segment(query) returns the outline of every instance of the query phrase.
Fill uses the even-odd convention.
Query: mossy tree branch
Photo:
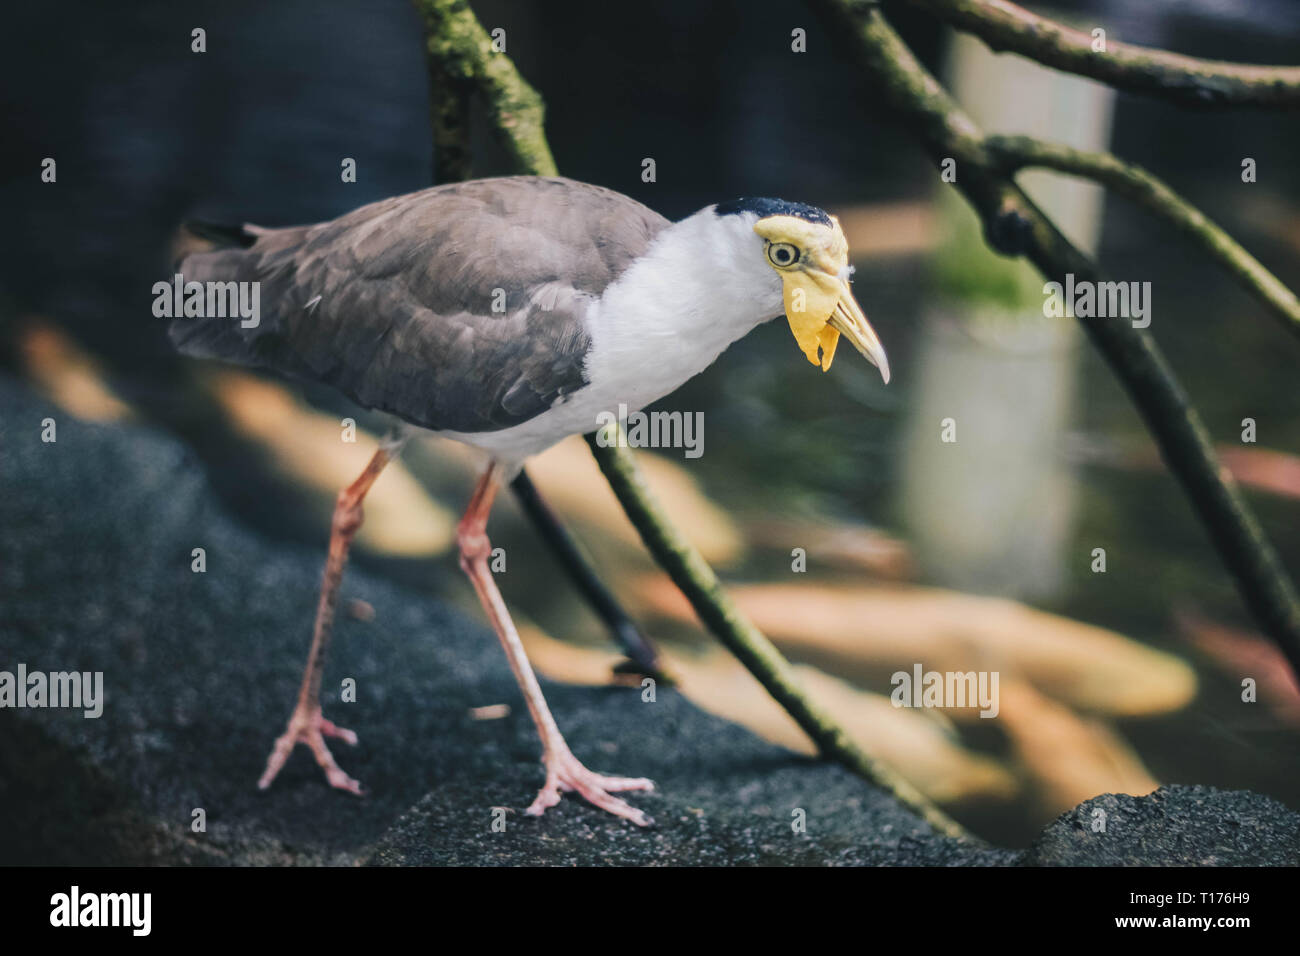
[[[959,29],[979,37],[995,52],[1014,52],[1053,68],[1092,78],[1124,91],[1158,96],[1175,103],[1201,107],[1257,106],[1284,109],[1300,109],[1300,67],[1253,65],[1202,59],[1106,39],[1104,51],[1095,50],[1092,35],[1063,25],[1004,0],[912,0],[917,4]]]
[[[556,176],[558,171],[544,133],[544,105],[541,97],[520,75],[507,55],[493,51],[492,39],[480,24],[466,0],[413,0],[425,21],[428,54],[435,67],[457,84],[468,84],[480,92],[494,128],[502,134],[501,138],[519,169],[540,176]]]
[[[1123,320],[1080,316],[1079,321],[1130,396],[1160,450],[1163,460],[1183,487],[1254,616],[1286,656],[1295,674],[1300,675],[1300,599],[1283,565],[1243,498],[1232,475],[1218,460],[1204,424],[1152,337]],[[997,150],[914,55],[888,23],[873,0],[811,0],[837,35],[846,37],[858,61],[905,127],[917,136],[938,165],[946,158],[957,159],[957,186],[980,216],[989,245],[1002,254],[1027,257],[1048,280],[1063,282],[1071,272],[1077,279],[1096,281],[1099,270],[1093,261],[1075,248],[1010,177]]]
[[[1093,180],[1137,204],[1170,223],[1228,270],[1246,290],[1260,299],[1292,334],[1300,335],[1300,302],[1292,291],[1220,227],[1150,172],[1107,153],[1087,152],[1022,136],[990,136],[983,141],[992,163],[1009,174],[1030,167],[1044,168]]]
[[[803,691],[790,665],[766,636],[740,611],[700,552],[676,529],[660,507],[630,452],[619,447],[618,425],[588,438],[598,463],[627,514],[653,556],[681,590],[706,626],[747,668],[811,738],[823,754],[885,789],[940,831],[956,837],[965,836],[964,830],[929,802],[907,782],[861,750],[839,724]]]
[[[673,525],[649,489],[632,455],[617,439],[598,441],[595,434],[586,436],[593,454],[641,539],[716,637],[732,651],[818,746],[820,752],[888,791],[939,831],[958,838],[974,839],[958,824],[944,814],[911,785],[862,751],[841,726],[803,691],[784,657],[735,605],[702,555]],[[467,79],[483,96],[496,129],[522,171],[538,175],[558,174],[545,137],[542,100],[504,54],[491,52],[490,39],[464,0],[413,0],[426,22],[429,55],[450,75]]]

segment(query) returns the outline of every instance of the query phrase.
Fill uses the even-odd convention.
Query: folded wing
[[[238,318],[183,318],[174,320],[169,334],[183,352],[277,370],[289,376],[331,384],[365,407],[387,411],[423,427],[469,433],[496,430],[525,422],[586,385],[583,360],[591,342],[585,319],[588,307],[648,245],[667,220],[632,199],[602,188],[558,178],[512,177],[447,185],[375,203],[323,224],[280,229],[245,227],[243,245],[189,254],[178,267],[185,281],[257,281],[260,285],[260,323],[243,329]]]

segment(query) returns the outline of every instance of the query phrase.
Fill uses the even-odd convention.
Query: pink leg
[[[339,739],[350,745],[358,743],[353,731],[338,727],[322,716],[320,692],[324,663],[330,640],[340,584],[350,545],[363,520],[362,503],[366,494],[386,465],[397,453],[401,445],[387,445],[376,452],[361,475],[338,496],[333,517],[331,535],[311,647],[296,706],[288,722],[286,732],[277,739],[258,784],[261,790],[269,787],[297,744],[302,743],[309,747],[331,786],[359,795],[363,792],[361,785],[338,766],[325,743],[326,736]]]
[[[546,781],[526,813],[537,816],[559,802],[561,791],[575,791],[596,806],[643,827],[654,822],[645,813],[612,794],[617,791],[654,789],[649,779],[602,776],[588,770],[571,753],[550,712],[522,644],[488,566],[491,548],[486,532],[488,516],[499,485],[500,467],[493,463],[480,479],[458,529],[461,566],[470,578],[506,653],[509,663],[522,692],[542,742]]]

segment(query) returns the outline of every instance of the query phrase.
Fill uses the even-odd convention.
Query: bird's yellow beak
[[[809,361],[825,370],[830,368],[840,336],[844,335],[858,351],[879,369],[885,382],[891,379],[888,360],[883,346],[850,288],[847,243],[837,220],[832,216],[830,228],[793,216],[772,216],[760,220],[753,228],[767,243],[769,264],[782,276],[785,313],[797,343]],[[798,258],[787,266],[782,263],[785,247],[797,250]]]

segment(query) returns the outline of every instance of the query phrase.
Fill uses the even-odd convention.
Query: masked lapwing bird
[[[570,435],[590,432],[620,410],[636,411],[669,393],[711,364],[728,346],[760,324],[784,313],[801,352],[822,370],[829,369],[842,335],[889,380],[885,351],[851,292],[847,242],[836,219],[817,207],[771,199],[744,199],[710,206],[676,223],[611,190],[559,178],[509,177],[445,185],[365,206],[330,222],[290,228],[191,228],[177,269],[185,283],[258,283],[258,317],[189,316],[172,321],[171,338],[187,354],[272,369],[289,376],[332,385],[362,406],[393,415],[396,428],[355,482],[338,495],[311,649],[297,704],[258,785],[268,787],[298,742],[308,745],[332,785],[358,794],[361,787],[336,764],[325,738],[357,739],[322,716],[320,686],[341,575],[367,490],[412,433],[424,429],[483,449],[488,461],[457,531],[460,561],[497,633],[541,738],[545,782],[527,812],[538,816],[572,790],[599,807],[643,826],[651,820],[615,793],[653,788],[650,780],[594,774],[574,756],[556,725],[489,568],[488,516],[498,490],[529,458]]]

